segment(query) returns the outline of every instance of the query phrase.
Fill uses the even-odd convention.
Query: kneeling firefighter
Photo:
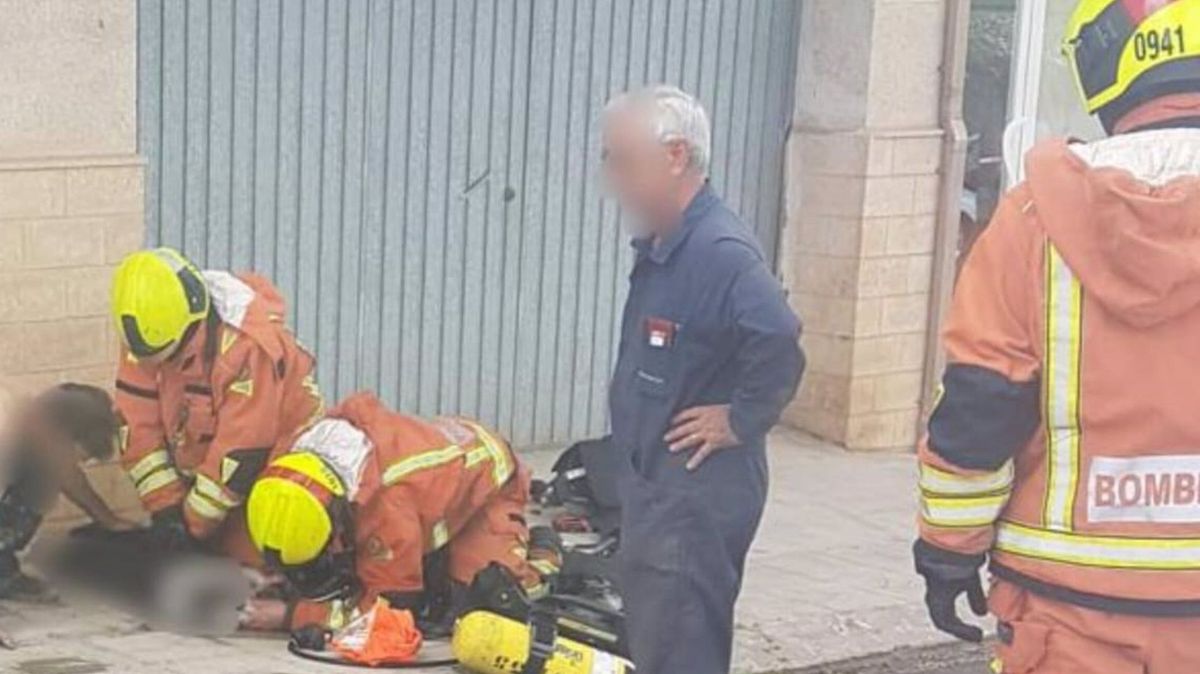
[[[529,475],[504,440],[475,422],[448,417],[427,421],[390,411],[371,394],[359,394],[345,401],[298,438],[269,464],[249,493],[247,512],[250,537],[269,567],[282,573],[299,596],[287,601],[252,600],[246,628],[294,630],[315,625],[334,630],[347,623],[356,611],[369,609],[380,596],[394,608],[413,610],[426,631],[448,626],[476,575],[494,563],[501,567],[532,597],[544,592],[544,577],[557,571],[555,555],[531,561],[524,509],[528,499]]]
[[[121,356],[116,385],[116,405],[127,424],[121,435],[121,461],[152,519],[163,547],[186,550],[199,544],[220,549],[246,563],[255,562],[245,536],[242,503],[251,485],[267,461],[271,450],[322,416],[323,401],[313,377],[314,360],[285,325],[285,301],[273,284],[258,275],[201,270],[176,250],[161,248],[136,252],[123,259],[113,278],[112,316],[121,339]]]

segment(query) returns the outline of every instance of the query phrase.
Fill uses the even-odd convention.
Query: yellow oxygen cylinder
[[[484,610],[476,610],[461,617],[456,624],[452,641],[452,649],[461,666],[477,674],[514,674],[522,671],[530,648],[530,627],[522,622]],[[544,674],[630,674],[635,671],[631,663],[617,656],[559,635],[555,642],[555,652],[545,665]]]

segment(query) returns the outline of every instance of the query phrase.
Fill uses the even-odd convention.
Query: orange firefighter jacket
[[[1093,144],[1043,143],[1027,159],[1028,180],[1008,194],[962,270],[944,335],[949,361],[940,397],[920,451],[921,537],[939,548],[969,554],[990,552],[994,574],[1059,600],[1115,612],[1170,615],[1200,609],[1200,399],[1193,391],[1200,374],[1200,130],[1159,130],[1120,136]]]
[[[123,351],[116,384],[116,404],[125,421],[122,443],[122,462],[148,511],[155,512],[181,504],[191,535],[203,539],[210,537],[226,519],[227,514],[241,504],[274,446],[321,416],[324,406],[313,376],[314,361],[284,325],[284,300],[268,280],[252,275],[235,276],[224,272],[204,272],[215,314],[176,356],[157,368],[145,366]]]
[[[340,602],[301,602],[292,608],[289,624],[292,628],[315,623],[337,628],[357,609],[368,610],[382,593],[416,593],[424,590],[423,557],[446,546],[451,546],[450,573],[455,576],[454,546],[466,529],[482,527],[496,536],[469,536],[477,548],[502,548],[469,550],[470,557],[481,555],[479,563],[486,566],[486,558],[514,567],[523,566],[527,532],[523,520],[518,520],[528,495],[529,474],[503,439],[470,419],[440,418],[428,421],[390,411],[374,396],[363,392],[344,401],[295,443],[298,448],[319,453],[347,482],[354,520],[355,566],[360,588],[356,606]],[[328,426],[340,420],[354,427],[349,431]],[[512,513],[492,507],[501,500]],[[468,582],[477,568],[458,580]]]

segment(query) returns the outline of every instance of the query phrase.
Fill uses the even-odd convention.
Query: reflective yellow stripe
[[[436,523],[432,529],[431,540],[432,549],[437,550],[446,545],[449,541],[450,537],[447,522],[443,520]]]
[[[226,327],[226,328],[222,330],[222,335],[220,349],[220,353],[223,355],[229,351],[237,340],[239,336],[237,332]]]
[[[528,599],[536,601],[549,595],[549,586],[544,583],[538,583],[524,589],[525,593]]]
[[[1073,515],[1080,468],[1080,365],[1083,294],[1079,282],[1052,244],[1046,241],[1046,352],[1043,370],[1047,453],[1047,490],[1043,512],[1043,523],[1049,530],[1072,531]]]
[[[328,628],[336,631],[346,626],[355,616],[357,609],[354,605],[341,599],[335,599],[330,602],[329,617],[326,624]]]
[[[513,473],[513,467],[505,444],[481,426],[468,420],[459,420],[472,429],[480,440],[493,462],[492,470],[494,483],[498,486],[504,486]]]
[[[170,457],[168,453],[165,449],[156,449],[139,460],[128,472],[131,479],[136,483],[140,481],[156,470],[170,463]]]
[[[145,498],[153,492],[180,480],[179,475],[173,468],[167,467],[149,475],[143,479],[135,483],[135,487],[140,497]]]
[[[231,508],[238,505],[238,500],[230,495],[227,489],[214,480],[202,474],[197,474],[195,482],[194,489],[201,494],[217,504],[227,508]]]
[[[314,377],[310,374],[305,377],[301,385],[307,392],[313,400],[315,404],[312,415],[307,419],[304,425],[308,427],[313,425],[325,415],[326,408],[324,398]]]
[[[973,498],[943,498],[922,496],[921,500],[922,516],[929,524],[942,527],[969,527],[990,525],[996,521],[1008,500],[1009,494],[1004,494]]]
[[[996,549],[1013,555],[1077,565],[1110,568],[1153,570],[1200,570],[1200,539],[1154,538],[1135,538],[1091,536],[1038,529],[1009,522],[1001,522],[997,528]]]
[[[466,469],[472,468],[491,457],[491,449],[485,444],[472,450],[467,454],[465,462]]]
[[[246,397],[252,397],[254,389],[254,380],[248,377],[234,382],[226,389],[230,392],[240,394]]]
[[[226,516],[227,511],[194,489],[188,493],[185,504],[201,517],[211,520],[222,520]]]
[[[982,474],[958,475],[944,471],[929,465],[920,464],[920,487],[922,491],[932,495],[958,496],[982,495],[1010,489],[1014,478],[1014,464],[1010,459],[1000,468],[993,472]]]
[[[462,457],[464,453],[461,447],[454,445],[442,449],[429,451],[400,460],[393,464],[385,470],[383,477],[384,484],[389,485],[394,484],[410,474],[442,465]]]
[[[560,570],[559,566],[552,561],[543,559],[530,561],[530,565],[542,575],[547,576],[558,574]]]

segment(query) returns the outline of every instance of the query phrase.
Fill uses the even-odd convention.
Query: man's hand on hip
[[[694,471],[710,456],[718,451],[739,445],[740,441],[731,427],[729,418],[730,412],[730,405],[709,405],[689,408],[676,415],[673,419],[671,428],[664,437],[672,453],[695,449],[687,464],[687,470]]]

